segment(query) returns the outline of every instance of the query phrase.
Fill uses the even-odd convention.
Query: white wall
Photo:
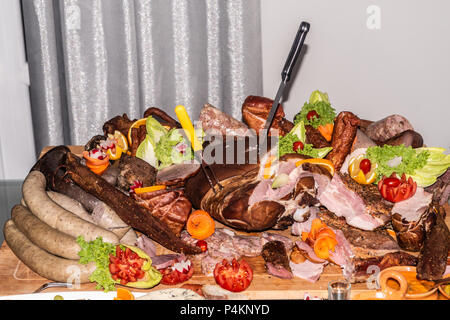
[[[367,120],[377,120],[394,113],[407,117],[418,132],[422,134],[427,145],[450,148],[450,0],[423,1],[419,0],[371,0],[262,0],[262,35],[264,96],[274,98],[280,81],[280,74],[300,22],[306,20],[312,25],[306,40],[307,50],[299,71],[293,81],[288,100],[284,102],[285,111],[289,120],[298,112],[313,90],[318,89],[328,92],[331,102],[337,111],[349,110]],[[365,24],[370,15],[365,11],[370,5],[377,5],[380,10],[381,29],[369,30]]]
[[[35,161],[35,151],[32,128],[28,86],[29,86],[29,79],[24,47],[20,8],[20,0],[0,0],[0,179],[23,179],[26,175]]]

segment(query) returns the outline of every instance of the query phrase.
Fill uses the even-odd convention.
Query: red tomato
[[[369,159],[364,159],[360,162],[360,166],[359,164],[361,170],[362,170],[364,174],[367,174],[371,169],[371,163]]]
[[[415,193],[417,189],[417,183],[413,181],[411,177],[407,180],[405,174],[402,175],[401,179],[397,178],[395,173],[388,178],[384,177],[378,184],[378,188],[383,198],[389,201],[394,203],[406,200],[412,197]]]
[[[235,292],[239,292],[247,289],[251,282],[253,278],[253,272],[249,264],[242,258],[239,262],[235,259],[232,260],[231,264],[225,259],[220,263],[216,264],[214,271],[214,277],[217,284],[223,288],[230,291]]]
[[[314,110],[312,110],[308,112],[306,118],[308,119],[306,120],[310,120],[314,117],[319,118],[319,117],[318,113]]]
[[[202,252],[206,252],[207,250],[207,242],[203,240],[199,240],[198,242],[197,240],[196,246],[200,247]]]
[[[293,144],[293,149],[296,153],[299,148],[302,150],[304,149],[304,144],[300,141],[298,141]]]
[[[191,264],[188,270],[185,269],[181,272],[177,270],[172,266],[159,270],[161,272],[162,276],[161,282],[162,284],[171,285],[176,285],[180,283],[184,282],[190,279],[194,273],[194,269]]]
[[[114,280],[119,280],[122,285],[125,285],[129,282],[135,282],[145,276],[145,272],[141,268],[145,261],[145,259],[139,257],[137,254],[127,247],[125,251],[121,249],[119,245],[116,248],[116,256],[110,254],[109,261],[110,261],[109,268],[111,275]]]

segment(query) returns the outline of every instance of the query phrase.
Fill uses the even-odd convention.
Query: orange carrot
[[[322,135],[327,141],[331,141],[334,127],[334,124],[332,123],[327,123],[329,124],[319,126],[318,129],[319,131]]]
[[[199,240],[203,240],[207,238],[213,234],[215,230],[215,222],[208,213],[202,210],[197,210],[192,212],[188,219],[186,226],[186,229],[190,235],[194,238]]]
[[[109,155],[108,155],[102,160],[94,158],[91,158],[88,151],[83,151],[83,156],[86,160],[86,165],[90,170],[98,175],[100,175],[107,169],[110,164],[109,159]]]

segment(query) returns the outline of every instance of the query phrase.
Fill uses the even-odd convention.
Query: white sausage
[[[83,236],[86,241],[90,241],[94,240],[98,237],[102,237],[103,241],[117,244],[120,240],[115,234],[80,218],[71,212],[63,208],[49,198],[46,192],[46,180],[44,175],[38,171],[31,171],[26,178],[23,184],[22,189],[23,197],[26,204],[32,213],[45,223],[58,230],[74,237]]]
[[[8,220],[5,224],[3,232],[6,241],[9,247],[13,252],[26,266],[39,275],[47,279],[54,281],[72,283],[89,283],[89,277],[96,267],[96,263],[92,262],[85,265],[80,264],[75,260],[71,260],[55,256],[40,248],[31,242],[16,226],[12,220]]]

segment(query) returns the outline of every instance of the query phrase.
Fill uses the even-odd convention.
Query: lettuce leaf
[[[366,155],[368,159],[378,165],[376,170],[378,182],[383,176],[389,177],[394,172],[399,176],[404,174],[409,175],[413,175],[417,169],[418,170],[424,167],[427,163],[430,153],[428,150],[421,150],[417,151],[411,147],[407,147],[403,145],[395,146],[386,145],[382,146],[375,146],[367,148]],[[391,160],[398,157],[402,157],[398,165],[392,166],[389,165]]]
[[[329,123],[333,123],[336,116],[336,112],[334,108],[332,108],[327,93],[319,92],[321,91],[317,90],[312,93],[310,97],[309,102],[305,102],[301,110],[294,118],[294,124],[296,124],[303,120],[304,125],[312,125],[316,130],[319,126],[328,124]],[[313,110],[317,112],[318,117],[312,117],[309,121],[307,118],[308,113]]]
[[[94,240],[87,242],[81,235],[76,240],[81,248],[78,254],[80,257],[79,264],[86,264],[90,262],[96,262],[96,268],[89,278],[90,281],[98,283],[96,289],[99,290],[103,288],[105,292],[111,291],[115,290],[116,281],[112,279],[109,269],[109,255],[111,254],[115,255],[115,245],[107,242],[103,242],[101,237],[98,237]]]
[[[326,156],[333,148],[329,147],[318,149],[314,148],[312,144],[308,144],[305,142],[306,138],[306,131],[302,120],[296,124],[292,130],[283,137],[280,137],[278,147],[279,157],[289,153],[295,153],[293,149],[293,144],[298,141],[303,142],[304,146],[303,150],[299,148],[297,149],[297,153],[315,158],[322,158]]]

